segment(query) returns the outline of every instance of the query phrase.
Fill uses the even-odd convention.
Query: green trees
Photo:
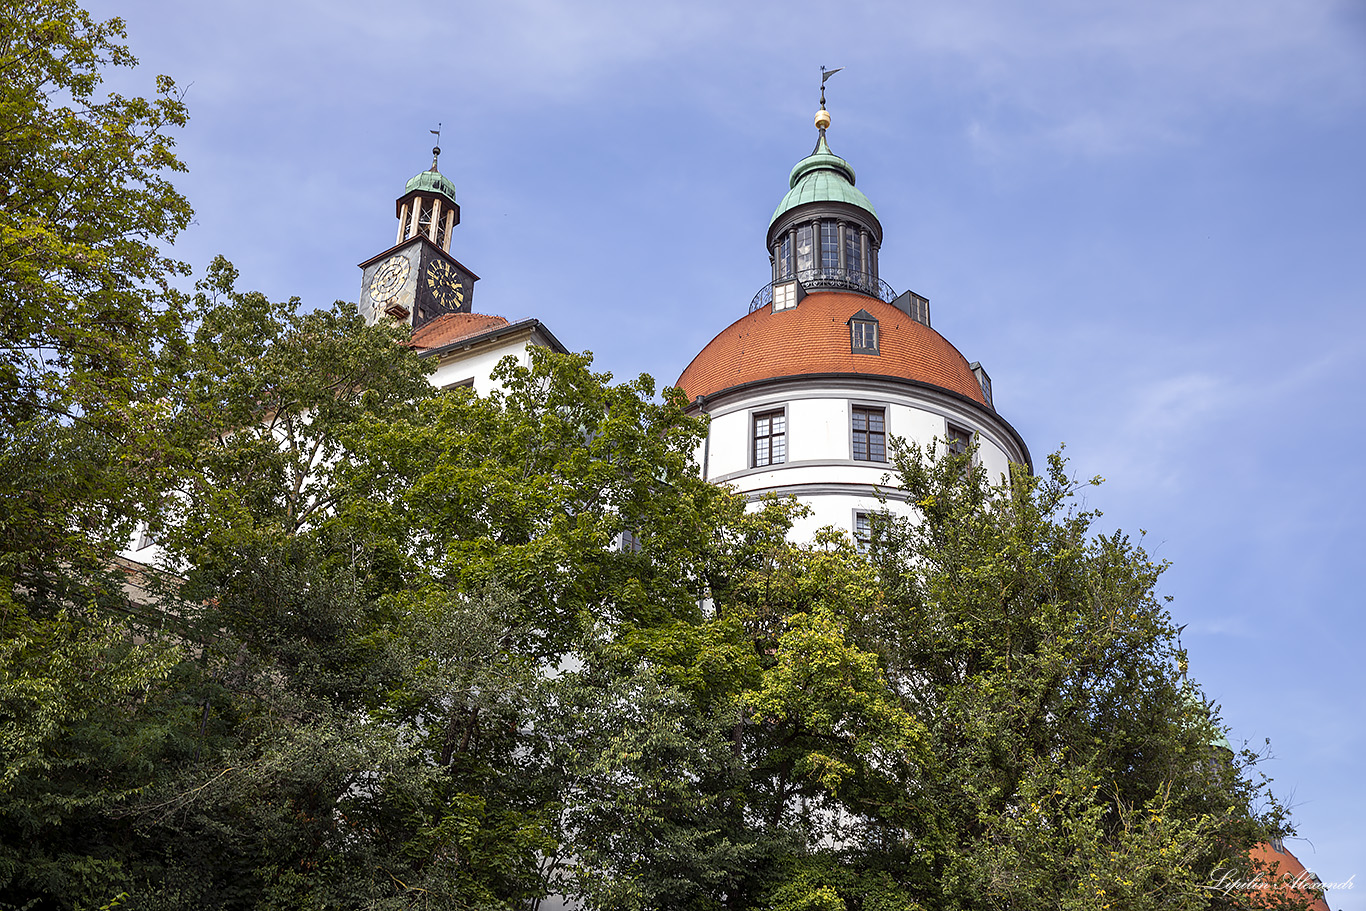
[[[1251,756],[1236,758],[1216,743],[1220,729],[1181,672],[1171,620],[1153,589],[1162,568],[1122,535],[1095,536],[1095,515],[1075,508],[1061,457],[1054,456],[1044,477],[1017,476],[995,488],[964,458],[931,459],[913,447],[899,451],[900,490],[920,509],[917,522],[881,517],[868,560],[834,534],[803,549],[770,538],[748,571],[712,588],[717,612],[664,645],[633,648],[635,674],[673,687],[650,690],[654,717],[613,732],[598,753],[599,773],[613,782],[617,803],[656,818],[636,832],[627,814],[599,827],[611,852],[582,857],[598,866],[585,882],[605,884],[594,907],[783,908],[1203,908],[1237,901],[1206,890],[1212,870],[1247,866],[1246,848],[1283,824],[1280,809],[1246,778]],[[701,857],[706,867],[669,881],[660,870]],[[689,782],[684,795],[668,789],[678,780]],[[634,830],[633,852],[619,842]]]

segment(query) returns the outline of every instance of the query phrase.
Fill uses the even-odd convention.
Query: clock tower
[[[408,180],[404,194],[396,200],[396,217],[399,223],[395,246],[359,264],[363,271],[359,312],[372,324],[384,319],[399,321],[416,330],[445,313],[471,313],[474,284],[479,278],[449,253],[453,229],[460,223],[460,207],[456,201],[454,184],[437,170],[440,147],[435,147],[431,168]]]

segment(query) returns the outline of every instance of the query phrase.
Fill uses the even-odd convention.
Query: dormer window
[[[855,353],[870,354],[875,355],[879,354],[878,339],[878,320],[865,310],[861,310],[848,321],[851,333],[851,351]]]
[[[773,299],[772,308],[774,312],[789,309],[796,306],[799,300],[797,281],[787,281],[773,285]]]

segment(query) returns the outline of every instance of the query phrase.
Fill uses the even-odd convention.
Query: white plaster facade
[[[876,511],[885,507],[894,513],[909,516],[914,512],[898,495],[891,462],[854,459],[853,410],[856,406],[883,410],[886,422],[887,455],[890,460],[892,443],[895,438],[941,453],[950,427],[969,431],[977,442],[976,458],[992,481],[1005,477],[1010,463],[1029,464],[1028,451],[1016,431],[994,413],[958,394],[909,380],[849,375],[842,377],[788,377],[721,391],[693,406],[710,417],[709,436],[696,454],[706,480],[730,485],[755,503],[767,493],[796,497],[812,511],[793,528],[793,540],[808,541],[817,529],[830,525],[854,533],[855,513]],[[782,463],[755,467],[754,416],[779,410],[785,412],[786,450]]]
[[[460,339],[444,346],[423,352],[423,356],[436,359],[437,367],[429,381],[438,388],[472,387],[481,397],[503,387],[491,375],[502,358],[512,355],[522,367],[530,367],[531,348],[541,346],[561,353],[567,350],[539,320],[524,320],[468,338]]]

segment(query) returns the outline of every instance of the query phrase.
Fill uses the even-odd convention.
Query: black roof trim
[[[563,355],[570,352],[542,322],[536,319],[525,319],[475,335],[459,339],[436,348],[420,349],[419,357],[438,357],[452,351],[469,347],[475,344],[494,341],[503,336],[522,330],[539,331],[548,340],[550,349]]]

